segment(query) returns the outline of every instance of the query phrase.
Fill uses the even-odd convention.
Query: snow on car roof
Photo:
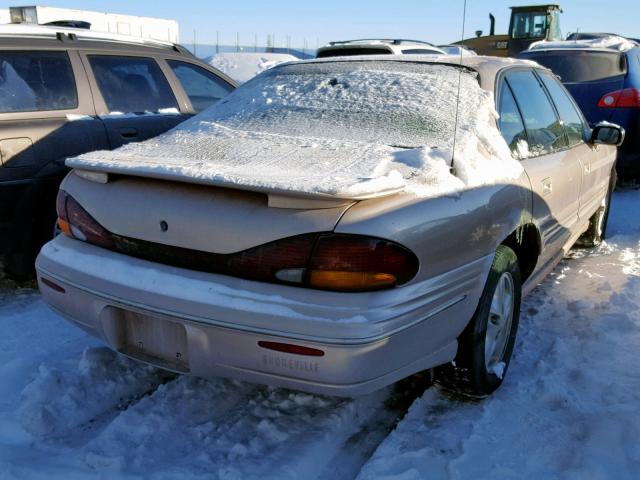
[[[455,67],[457,63],[444,56],[440,62],[408,61],[401,55],[396,63],[365,56],[361,61],[323,60],[290,63],[275,67],[246,83],[217,104],[166,133],[145,142],[129,144],[114,151],[92,152],[67,161],[67,165],[76,168],[181,181],[280,194],[355,199],[373,198],[401,191],[410,192],[420,196],[431,196],[514,179],[522,173],[522,165],[512,158],[510,150],[497,129],[493,93],[480,87],[476,73]],[[520,62],[471,57],[461,63],[486,69]],[[455,145],[455,175],[450,170]],[[457,130],[454,120],[459,107]]]
[[[608,49],[617,50],[623,52],[627,51],[639,46],[637,42],[615,35],[608,35],[600,38],[584,39],[557,41],[548,41],[544,40],[532,43],[529,47],[529,50],[566,49]]]

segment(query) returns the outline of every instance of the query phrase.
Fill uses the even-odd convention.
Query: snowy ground
[[[455,398],[434,387],[412,404],[406,417],[393,429],[398,416],[420,391],[420,384],[403,399],[394,387],[356,400],[341,400],[237,382],[175,377],[117,356],[46,309],[35,290],[0,288],[0,473],[0,478],[202,478],[312,478],[485,479],[637,479],[640,466],[640,377],[636,367],[640,342],[640,190],[615,193],[608,243],[594,251],[574,251],[525,301],[515,356],[505,385],[491,399],[472,401]]]

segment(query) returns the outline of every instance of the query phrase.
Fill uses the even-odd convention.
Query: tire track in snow
[[[353,400],[333,398],[221,379],[207,380],[184,376],[159,388],[150,396],[143,399],[116,417],[80,454],[89,467],[103,474],[114,475],[128,474],[150,476],[162,474],[162,478],[182,478],[207,474],[217,478],[311,478],[353,478],[373,450],[393,427],[400,416],[398,410],[386,409],[385,402],[389,399],[390,389]]]
[[[17,414],[23,428],[35,437],[48,442],[71,445],[83,442],[91,431],[97,429],[118,411],[125,410],[172,378],[173,374],[135,362],[105,347],[85,348],[79,361],[68,359],[58,362],[45,362],[41,364],[35,377],[23,390]]]

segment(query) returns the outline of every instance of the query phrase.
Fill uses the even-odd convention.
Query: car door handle
[[[120,132],[121,137],[129,139],[138,137],[138,130],[135,128],[122,128],[119,130]]]
[[[551,178],[546,178],[542,180],[542,195],[544,196],[548,195],[552,193],[552,183]]]

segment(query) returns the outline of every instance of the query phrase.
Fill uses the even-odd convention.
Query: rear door
[[[587,144],[588,135],[590,135],[590,130],[583,116],[569,95],[555,77],[547,71],[536,71],[546,88],[555,106],[565,130],[572,155],[576,155],[580,160],[582,167],[581,197],[579,208],[579,218],[588,218],[596,211],[608,189],[610,172],[613,166],[613,160],[610,149],[605,147],[597,147]]]
[[[577,225],[582,174],[582,166],[579,158],[570,150],[564,129],[538,77],[530,69],[511,69],[504,75],[499,91],[500,128],[512,149],[516,151],[529,177],[533,192],[533,216],[542,235],[541,265],[553,257],[565,244],[574,233]],[[505,122],[510,117],[515,119],[516,123],[510,126],[510,132],[507,136]],[[517,131],[518,121],[523,126],[524,130]]]
[[[94,94],[96,110],[106,129],[111,149],[115,148],[132,141],[141,141],[158,135],[170,129],[186,119],[190,115],[181,108],[176,95],[155,56],[142,56],[111,54],[98,51],[81,53],[87,69]]]
[[[12,262],[28,262],[28,250],[38,248],[38,242],[53,231],[55,195],[59,184],[67,170],[64,165],[66,157],[98,149],[108,148],[102,123],[94,119],[95,111],[90,90],[80,58],[75,51],[47,46],[40,47],[5,47],[0,54],[0,253],[8,253]],[[22,270],[21,266],[8,265],[9,269]]]
[[[590,124],[610,119],[613,109],[598,107],[599,101],[608,93],[624,88],[625,75],[627,71],[626,58],[624,54],[615,50],[595,49],[584,50],[576,49],[571,50],[533,51],[521,55],[520,57],[535,61],[548,68],[558,75],[565,86],[577,102]]]

